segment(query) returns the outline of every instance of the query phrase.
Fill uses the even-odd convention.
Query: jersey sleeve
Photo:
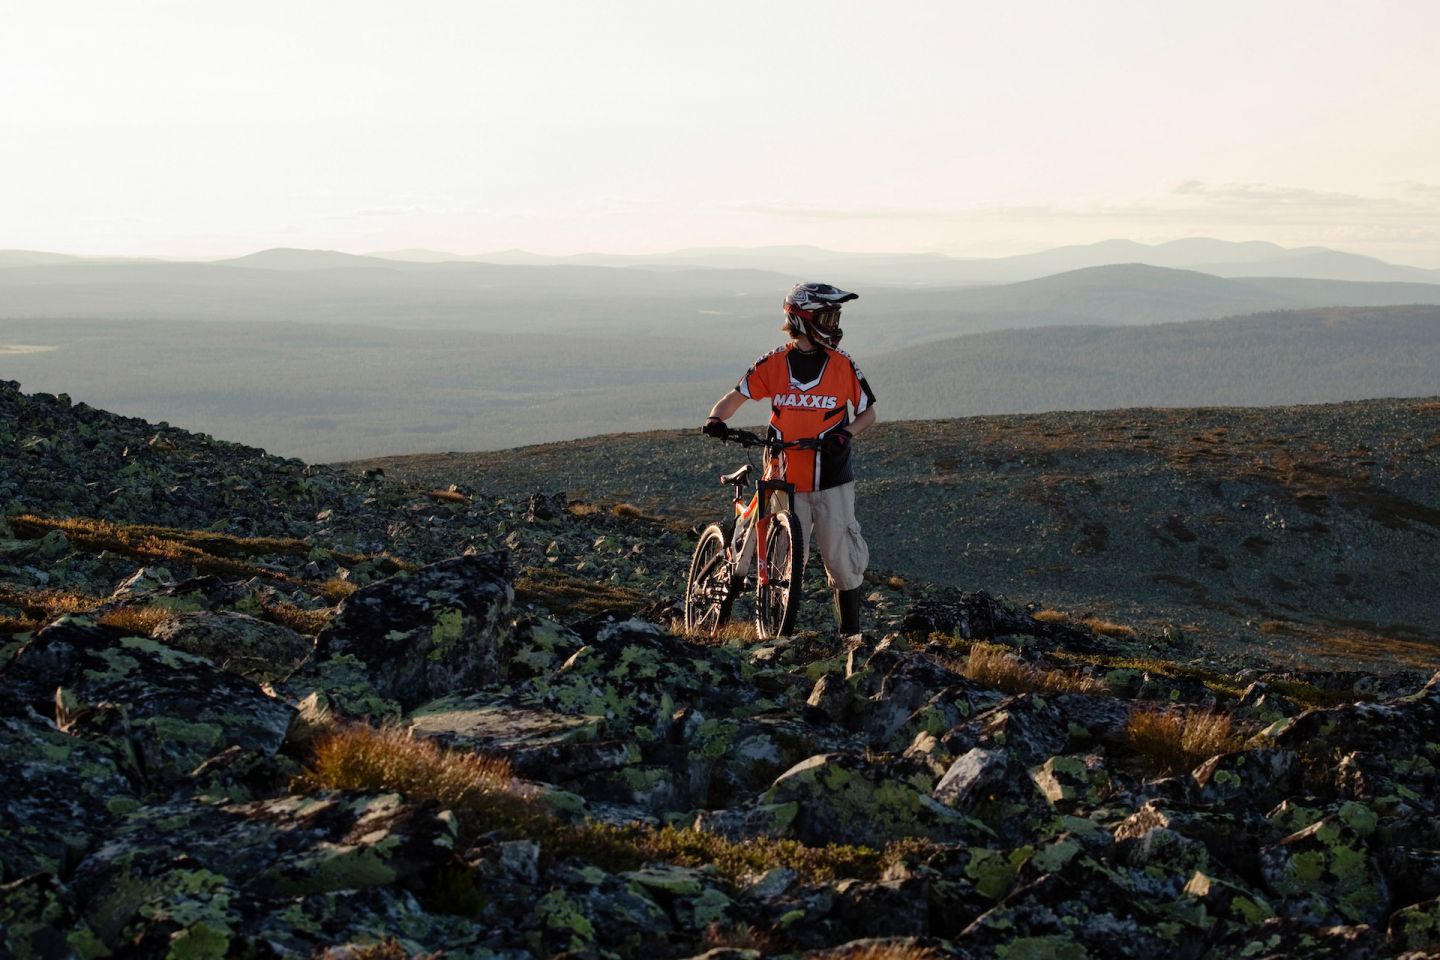
[[[775,354],[771,353],[763,356],[756,360],[741,378],[736,387],[737,391],[750,400],[763,399],[777,392],[773,382],[777,365],[774,361]]]
[[[875,403],[875,396],[868,382],[854,361],[849,355],[845,354],[850,369],[851,377],[848,385],[849,399],[853,406],[857,416]]]

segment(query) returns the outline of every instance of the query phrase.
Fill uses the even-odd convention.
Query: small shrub
[[[1227,713],[1195,710],[1137,709],[1131,713],[1126,732],[1130,745],[1152,768],[1164,773],[1174,773],[1192,769],[1210,757],[1242,748],[1245,740],[1233,731],[1233,718]]]
[[[640,509],[629,503],[616,503],[611,508],[611,513],[616,517],[640,519],[648,519]]]

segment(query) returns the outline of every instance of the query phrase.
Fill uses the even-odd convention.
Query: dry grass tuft
[[[1233,719],[1229,714],[1202,710],[1173,710],[1156,708],[1133,710],[1127,728],[1127,737],[1133,749],[1155,769],[1164,773],[1176,773],[1192,769],[1212,756],[1241,749],[1245,740],[1233,730]]]
[[[854,949],[846,949],[830,950],[807,954],[807,957],[825,958],[823,960],[935,960],[939,954],[932,948],[900,943],[892,944],[880,943],[863,945]]]
[[[759,638],[754,622],[748,619],[735,619],[728,622],[712,635],[700,630],[686,630],[683,620],[677,619],[670,623],[670,632],[694,644],[707,646],[728,645],[742,646],[757,642]]]
[[[712,949],[722,948],[740,950],[753,950],[767,956],[780,951],[778,945],[770,933],[742,922],[734,925],[718,921],[711,923],[703,933],[702,940],[705,945]]]
[[[610,510],[611,514],[617,517],[641,519],[651,519],[638,508],[631,503],[615,503]]]
[[[17,590],[0,585],[0,604],[16,608],[28,617],[48,620],[67,615],[81,614],[92,610],[100,603],[100,599],[76,592],[50,589],[32,590]]]
[[[435,489],[426,492],[426,496],[435,501],[467,505],[471,502],[471,498],[456,490],[442,489]]]
[[[1107,694],[1108,690],[1103,683],[1093,678],[1064,670],[1042,668],[1024,662],[1002,645],[977,642],[971,645],[968,660],[960,667],[960,672],[973,681],[1010,694],[1029,692]]]
[[[159,626],[177,616],[173,609],[152,605],[122,607],[105,612],[96,619],[102,625],[129,631],[149,638]]]
[[[1114,636],[1133,637],[1137,634],[1133,627],[1097,617],[1085,617],[1075,618],[1065,612],[1052,609],[1044,609],[1031,614],[1033,620],[1049,623],[1071,624],[1088,629],[1097,636]]]
[[[0,615],[0,635],[8,635],[31,632],[39,628],[40,621],[28,618]]]
[[[514,584],[517,605],[534,604],[542,606],[558,617],[578,619],[606,612],[630,613],[644,609],[654,603],[654,597],[634,589],[607,582],[591,580],[565,573],[552,567],[525,567],[519,573]]]
[[[1086,618],[1078,621],[1079,625],[1086,627],[1098,636],[1120,636],[1133,638],[1136,634],[1135,629],[1130,626],[1099,618]]]
[[[284,601],[263,605],[260,618],[286,627],[302,635],[313,636],[325,628],[334,615],[334,611],[328,608],[308,609]]]
[[[337,604],[351,595],[358,589],[355,583],[335,577],[326,580],[319,585],[319,593],[326,601],[332,604]]]
[[[508,759],[443,748],[431,740],[416,738],[401,730],[353,726],[340,729],[317,740],[307,780],[315,786],[341,790],[398,792],[410,798],[431,799],[456,812],[477,834],[496,828],[512,827],[531,818],[530,804],[509,792],[513,774]]]

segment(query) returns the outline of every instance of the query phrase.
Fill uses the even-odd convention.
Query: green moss
[[[216,929],[204,923],[199,923],[184,930],[172,937],[165,960],[225,960],[230,944],[230,936],[228,931]]]
[[[431,648],[427,658],[437,663],[448,656],[458,644],[464,633],[464,612],[456,608],[445,608],[437,614],[429,636]]]

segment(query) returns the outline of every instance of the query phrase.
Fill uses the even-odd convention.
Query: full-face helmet
[[[807,336],[812,342],[831,349],[838,346],[843,335],[839,324],[842,304],[858,298],[858,294],[845,291],[826,283],[807,282],[796,284],[785,297],[783,304],[787,327],[793,336]]]

